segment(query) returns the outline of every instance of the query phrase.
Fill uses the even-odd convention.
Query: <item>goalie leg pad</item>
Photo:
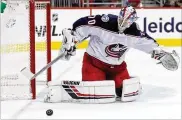
[[[138,98],[141,92],[141,88],[140,81],[139,77],[132,77],[129,79],[125,79],[123,82],[122,94],[121,101],[125,102],[134,101]]]
[[[44,101],[47,102],[68,102],[87,103],[106,103],[115,102],[115,85],[114,81],[91,81],[93,82],[85,81],[63,81],[57,84],[53,83],[49,84],[48,90],[48,94],[45,97]]]

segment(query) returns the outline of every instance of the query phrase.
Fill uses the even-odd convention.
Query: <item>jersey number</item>
[[[89,25],[92,25],[96,23],[95,16],[89,16],[88,19],[89,19],[88,22]]]

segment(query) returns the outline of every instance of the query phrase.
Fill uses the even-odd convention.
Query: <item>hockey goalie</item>
[[[87,103],[108,103],[116,101],[116,98],[123,102],[134,101],[139,97],[142,89],[139,77],[134,76],[130,76],[127,69],[127,65],[125,61],[125,55],[130,48],[138,49],[146,53],[151,55],[151,57],[159,61],[166,69],[174,71],[178,69],[179,57],[174,50],[171,53],[163,50],[154,39],[147,34],[140,30],[136,21],[138,17],[135,9],[131,5],[123,8],[120,12],[118,16],[111,14],[105,15],[107,14],[99,15],[82,17],[74,22],[71,30],[66,28],[62,30],[63,38],[63,45],[61,46],[60,53],[64,53],[64,57],[61,59],[69,60],[72,55],[73,57],[76,53],[76,44],[80,43],[84,40],[89,37],[90,39],[88,47],[84,54],[82,68],[82,81],[64,81],[57,83],[50,82],[48,88],[48,92],[45,97],[45,102],[60,102],[65,101]]]

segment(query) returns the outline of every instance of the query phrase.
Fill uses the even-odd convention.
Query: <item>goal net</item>
[[[51,61],[51,30],[50,15],[50,0],[7,0],[7,5],[5,9],[3,14],[1,14],[1,49],[0,47],[1,57],[1,100],[14,99],[36,99],[36,84],[39,81],[46,82],[51,80],[51,68],[50,68],[39,76],[39,77],[35,79],[30,81],[24,76],[20,74],[20,70],[25,67],[29,67],[32,73],[34,73],[44,67],[47,63]],[[36,24],[41,24],[46,27],[46,35],[42,38],[37,37],[36,28]],[[41,14],[37,15],[38,12],[41,12]]]

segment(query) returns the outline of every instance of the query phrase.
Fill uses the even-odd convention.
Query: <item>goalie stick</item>
[[[60,59],[63,57],[64,57],[64,52],[63,52],[58,56],[54,59],[54,60],[50,62],[40,70],[36,73],[34,74],[30,71],[31,70],[26,67],[25,67],[19,72],[28,78],[29,80],[33,80],[35,78],[50,67]],[[77,47],[77,45],[81,42],[79,42],[75,44],[75,47]],[[85,37],[82,41],[86,39]]]
[[[32,73],[29,69],[30,68],[24,67],[20,72],[30,80],[34,79],[35,78],[39,75],[50,67],[60,59],[63,57],[64,57],[64,53],[61,53],[60,55],[56,57],[53,61],[50,62],[35,74]]]

